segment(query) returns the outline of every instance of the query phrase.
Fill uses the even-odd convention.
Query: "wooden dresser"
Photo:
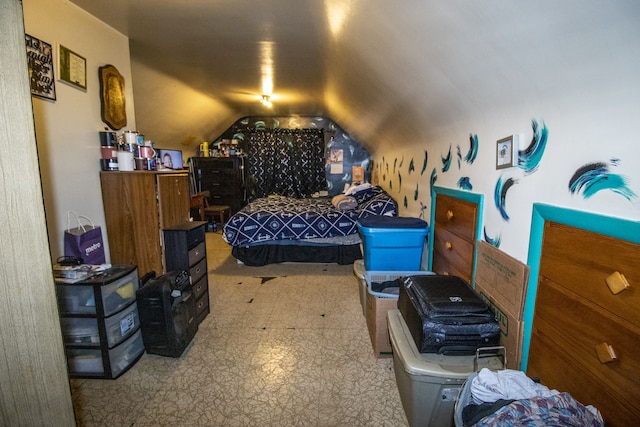
[[[600,410],[607,426],[625,426],[636,425],[640,419],[640,248],[637,223],[628,223],[621,232],[631,238],[634,233],[636,243],[564,224],[547,220],[544,224],[534,312],[531,332],[527,375],[539,378],[548,387],[568,392],[581,403],[594,406]],[[606,278],[616,272],[623,273],[631,287],[615,295],[609,288]],[[615,360],[607,361],[608,347],[617,355]],[[604,350],[599,357],[596,348]],[[597,218],[590,223],[598,223]]]
[[[245,178],[244,157],[235,156],[231,157],[194,157],[190,159],[192,167],[193,180],[195,184],[197,192],[209,190],[211,198],[210,205],[223,205],[230,206],[232,214],[238,211],[245,205],[246,201],[244,186]]]
[[[433,235],[431,249],[431,270],[439,274],[447,274],[461,277],[471,284],[475,264],[474,253],[475,240],[479,238],[478,233],[482,207],[482,196],[445,189],[436,189],[435,196],[432,201],[432,224],[431,231]],[[476,196],[479,200],[473,200]]]
[[[189,178],[187,172],[117,171],[102,171],[100,175],[103,200],[111,263],[118,264],[134,265],[138,267],[138,273],[141,277],[148,272],[155,271],[158,276],[165,273],[163,236],[162,229],[184,222],[189,220],[190,207]]]

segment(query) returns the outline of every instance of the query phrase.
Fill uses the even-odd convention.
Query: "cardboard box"
[[[507,359],[507,368],[519,370],[522,357],[523,317],[523,311],[529,275],[529,267],[484,241],[476,241],[476,258],[477,262],[475,280],[475,290],[485,301],[496,315],[501,327],[501,344],[506,347]]]
[[[495,313],[501,329],[501,345],[505,347],[507,360],[506,368],[513,369],[520,369],[520,365],[522,358],[522,342],[524,322],[516,317],[516,316],[505,311],[494,301],[490,295],[483,291],[478,291],[480,296],[489,306],[491,310]]]
[[[379,358],[387,358],[392,356],[392,350],[388,331],[387,318],[387,314],[389,310],[397,309],[398,298],[383,298],[377,297],[368,292],[366,293],[366,321],[375,356]]]

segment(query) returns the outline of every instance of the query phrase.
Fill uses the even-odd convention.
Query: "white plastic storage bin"
[[[449,427],[454,426],[454,408],[460,389],[469,376],[479,369],[486,367],[490,369],[504,369],[503,361],[498,355],[479,359],[476,365],[476,356],[449,356],[427,353],[419,353],[414,341],[399,310],[389,310],[388,315],[388,328],[393,351],[393,363],[396,380],[402,404],[410,426]]]
[[[394,280],[404,276],[419,275],[430,275],[434,272],[424,271],[365,271],[366,292],[365,299],[365,317],[375,355],[377,357],[391,357],[392,351],[391,345],[388,334],[387,319],[387,312],[393,309],[397,309],[398,293],[388,293],[373,291],[372,284],[377,283],[381,283]]]
[[[366,316],[366,305],[367,283],[365,277],[365,271],[364,260],[361,259],[354,262],[354,274],[358,280],[358,286],[360,302],[362,307],[363,315]]]
[[[434,273],[430,271],[365,271],[365,278],[367,286],[367,292],[376,297],[383,298],[398,298],[398,293],[387,293],[374,291],[372,288],[372,283],[381,283],[395,280],[402,277],[418,275],[433,275]]]

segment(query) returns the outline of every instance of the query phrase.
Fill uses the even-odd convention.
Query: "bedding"
[[[322,257],[316,256],[320,248],[333,248],[329,251],[335,251],[337,247],[344,247],[338,251],[343,251],[350,246],[348,258],[361,258],[357,225],[359,219],[374,215],[398,216],[397,202],[380,187],[369,186],[339,199],[324,197],[299,199],[275,195],[255,200],[232,216],[223,226],[223,239],[234,248],[234,257],[255,247],[268,245],[281,254],[288,247],[296,247],[288,253],[304,252],[304,248],[314,248],[311,253],[314,262],[344,262],[336,261],[321,261]],[[283,258],[285,262],[290,255],[281,255],[271,260],[264,254],[265,248],[261,248],[262,262],[284,262],[276,260]],[[355,254],[356,248],[359,255]],[[345,263],[349,260],[343,259]]]

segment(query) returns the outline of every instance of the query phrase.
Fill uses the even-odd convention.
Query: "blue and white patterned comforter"
[[[232,216],[225,224],[223,230],[223,239],[232,246],[242,246],[269,243],[278,240],[298,240],[337,237],[357,234],[357,220],[372,215],[398,216],[397,202],[381,188],[373,187],[353,195],[359,204],[354,210],[339,210],[332,205],[331,198],[318,198],[298,199],[281,196],[273,196],[257,199]]]

